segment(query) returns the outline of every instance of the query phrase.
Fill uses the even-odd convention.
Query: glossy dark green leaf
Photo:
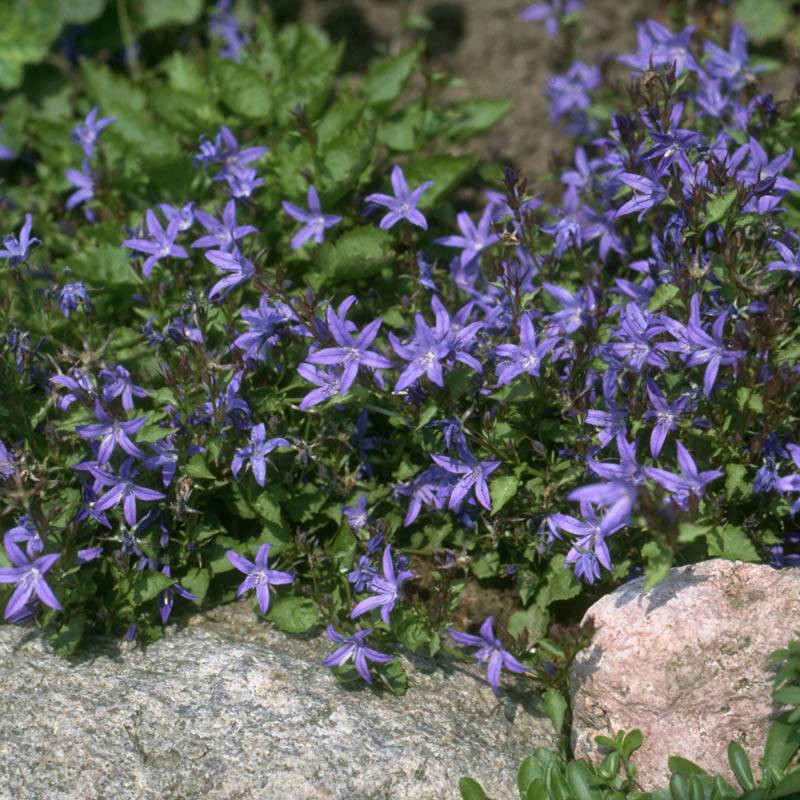
[[[319,622],[319,616],[315,605],[311,599],[297,596],[282,596],[272,599],[266,618],[280,630],[286,633],[304,633],[315,627]]]
[[[468,777],[462,777],[459,781],[458,785],[462,800],[488,800],[487,796],[479,783],[473,779]]]

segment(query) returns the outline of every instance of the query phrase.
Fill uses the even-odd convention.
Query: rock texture
[[[667,758],[679,754],[710,770],[719,771],[735,786],[724,751],[731,738],[741,743],[755,765],[760,759],[771,715],[775,712],[771,702],[772,674],[767,656],[790,641],[800,618],[800,570],[775,570],[766,566],[717,559],[673,570],[661,584],[642,595],[644,579],[633,580],[594,604],[587,613],[598,626],[591,645],[580,653],[572,669],[571,686],[574,719],[573,741],[576,757],[597,758],[596,734],[612,735],[619,729],[641,728],[645,741],[635,758],[644,788],[650,789],[667,784]]]
[[[0,625],[0,798],[19,800],[316,800],[423,800],[458,798],[457,780],[467,774],[481,781],[491,796],[514,797],[517,765],[537,746],[554,746],[552,728],[533,695],[504,693],[498,702],[481,678],[460,665],[446,671],[421,660],[403,662],[409,673],[409,691],[402,699],[365,689],[345,690],[318,661],[329,651],[327,639],[287,637],[254,618],[249,606],[233,605],[205,615],[146,649],[123,652],[113,643],[71,664],[56,657],[35,630]]]

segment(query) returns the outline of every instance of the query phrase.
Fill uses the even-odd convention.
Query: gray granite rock
[[[248,605],[232,605],[193,619],[189,625],[144,650],[122,651],[111,642],[71,664],[54,655],[36,631],[0,625],[0,798],[19,800],[329,800],[441,800],[458,797],[457,780],[467,774],[481,781],[490,795],[500,798],[515,797],[515,773],[521,760],[537,746],[554,746],[552,728],[532,692],[503,693],[498,702],[479,675],[458,664],[448,671],[419,659],[403,662],[409,672],[409,690],[402,699],[365,688],[345,690],[319,662],[329,649],[327,639],[288,637],[255,619]]]
[[[800,618],[800,570],[778,571],[766,566],[717,559],[672,570],[663,582],[643,595],[643,579],[633,580],[594,604],[584,616],[594,618],[597,630],[590,645],[579,654],[572,669],[573,743],[576,756],[597,759],[596,734],[612,735],[619,729],[641,728],[645,744],[635,757],[643,787],[650,789],[667,784],[667,758],[677,754],[724,775],[735,786],[724,752],[731,738],[742,744],[753,764],[759,764],[770,719],[776,711],[771,703],[772,671],[768,664],[769,653],[789,643]]]

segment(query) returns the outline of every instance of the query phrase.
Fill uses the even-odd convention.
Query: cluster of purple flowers
[[[371,664],[386,665],[393,657],[365,643],[400,617],[407,583],[416,577],[402,548],[404,530],[429,516],[500,551],[513,536],[494,523],[509,491],[540,492],[541,506],[517,511],[509,528],[521,520],[545,534],[532,544],[538,556],[561,547],[565,566],[590,585],[616,570],[612,550],[644,518],[679,524],[716,502],[715,483],[725,475],[707,429],[731,425],[714,415],[713,400],[749,402],[746,385],[795,375],[797,368],[770,360],[767,343],[753,361],[752,331],[767,312],[769,291],[795,282],[800,269],[800,238],[783,223],[789,195],[800,190],[790,175],[793,151],[776,148],[761,123],[777,113],[769,96],[754,96],[744,31],[734,26],[728,50],[706,41],[701,55],[693,46],[693,28],[675,33],[652,21],[639,26],[637,52],[619,60],[648,79],[633,83],[634,111],[612,115],[608,131],[588,111],[603,78],[599,68],[578,61],[548,83],[552,117],[581,138],[571,161],[557,176],[564,195],[554,207],[531,195],[509,170],[504,196],[492,191],[478,212],[458,211],[450,235],[429,235],[424,200],[432,180],[410,186],[401,165],[392,166],[389,193],[371,192],[358,204],[371,234],[394,238],[413,289],[378,316],[370,301],[377,293],[328,297],[296,291],[296,275],[261,259],[268,225],[252,213],[267,179],[255,168],[269,148],[241,145],[228,126],[200,142],[195,183],[225,196],[212,208],[199,199],[144,208],[144,226],[121,241],[144,278],[132,302],[144,306],[168,263],[202,264],[214,278],[193,274],[178,314],[166,319],[155,314],[141,327],[142,339],[158,354],[145,370],[113,362],[73,360],[48,379],[57,409],[79,420],[70,426],[89,456],[72,467],[81,477],[81,504],[72,521],[107,529],[103,543],[79,548],[74,565],[82,567],[104,556],[169,583],[157,596],[158,614],[166,624],[176,596],[194,602],[198,596],[173,578],[171,519],[192,514],[188,461],[207,452],[227,471],[240,508],[273,501],[285,466],[306,470],[295,488],[308,485],[312,468],[320,467],[318,483],[355,500],[340,511],[357,556],[340,573],[349,621],[372,618],[371,626],[347,635],[327,626],[335,650],[322,662],[331,668],[349,664],[370,684]],[[5,533],[0,582],[16,585],[4,615],[14,623],[30,618],[40,604],[62,610],[45,576],[62,556],[44,519],[31,512]],[[326,176],[306,174],[306,199],[274,199],[290,266],[317,262],[317,248],[350,228],[354,220],[327,212]],[[237,596],[254,591],[260,612],[268,614],[275,592],[301,593],[295,564],[285,571],[270,566],[271,544],[260,539],[222,552],[243,576]],[[773,433],[765,437],[751,492],[799,493],[800,447]],[[68,210],[82,203],[91,222],[96,176],[92,166],[99,134],[114,121],[94,108],[73,133],[83,152],[81,170],[69,170]],[[416,457],[374,488],[372,455],[382,447],[367,422],[376,411],[398,430],[415,432]],[[489,616],[477,635],[452,630],[453,642],[473,649],[496,693],[502,670],[529,671],[503,645]],[[211,15],[211,33],[225,41],[224,57],[241,59],[246,40],[223,0]],[[523,19],[544,21],[551,36],[581,8],[579,0],[553,0],[525,9]],[[24,270],[37,239],[28,213],[19,233],[5,236],[0,258]],[[57,294],[63,317],[91,304],[85,285],[69,280]],[[755,247],[764,268],[739,274],[735,254],[746,245]],[[550,448],[537,439],[539,429],[569,424],[571,439]],[[17,476],[14,450],[0,442],[0,481]],[[35,358],[35,348],[18,332],[12,342],[18,365]],[[394,510],[395,530],[368,507],[366,491]],[[316,548],[320,534],[297,523],[296,542]],[[522,396],[536,417],[501,413]],[[200,373],[194,396],[179,389],[193,369]],[[774,545],[772,563],[793,564],[797,558]],[[166,381],[157,391],[143,377],[156,368]],[[760,229],[758,236],[734,225],[735,214]],[[339,487],[336,468],[359,462]],[[744,303],[730,288],[728,274],[748,298]],[[171,363],[159,360],[163,351],[181,349]],[[443,260],[415,249],[421,239]],[[347,422],[347,408],[358,407],[358,423]],[[272,379],[281,390],[262,402]],[[516,562],[494,574],[516,575]],[[335,459],[319,456],[334,441]],[[209,478],[203,458],[194,473]]]

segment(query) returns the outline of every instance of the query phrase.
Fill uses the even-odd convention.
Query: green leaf
[[[201,14],[203,7],[203,0],[170,0],[166,2],[162,0],[140,0],[139,6],[144,30],[160,27],[161,25],[173,24],[188,25],[195,21]]]
[[[71,657],[75,652],[83,636],[85,628],[86,618],[85,614],[79,613],[72,617],[63,624],[53,633],[49,636],[48,641],[59,656],[66,657]]]
[[[112,72],[107,66],[94,64],[86,59],[82,59],[80,65],[85,87],[90,97],[101,106],[104,113],[113,113],[115,117],[121,116],[125,119],[129,119],[137,113],[144,111],[147,101],[145,92],[120,73]],[[115,119],[114,130],[119,128],[119,119]]]
[[[201,454],[196,454],[184,465],[182,469],[185,474],[193,478],[208,479],[214,480],[216,476],[210,472]]]
[[[487,131],[499,122],[512,109],[512,103],[507,100],[494,100],[477,98],[460,101],[446,106],[443,112],[443,134],[449,139],[455,141],[464,141]]]
[[[782,704],[800,706],[800,687],[796,686],[789,686],[773,692],[773,700]]]
[[[176,579],[154,570],[146,570],[128,579],[125,594],[137,607],[155,598],[160,592],[177,583]]]
[[[745,751],[736,741],[730,741],[727,748],[727,754],[729,763],[732,771],[742,789],[748,791],[755,787],[755,783],[749,760]]]
[[[648,311],[655,312],[662,310],[673,299],[679,294],[679,288],[673,284],[665,283],[658,286],[651,296],[648,305]]]
[[[323,245],[317,252],[318,263],[323,280],[354,280],[372,277],[385,265],[391,262],[394,256],[392,233],[375,227],[359,227],[346,232],[334,243]]]
[[[75,276],[84,281],[90,286],[104,287],[113,286],[132,286],[141,283],[140,278],[131,265],[128,252],[118,246],[102,244],[98,245],[88,244],[81,247],[78,253],[71,257],[70,265]]]
[[[709,532],[709,528],[706,526],[698,525],[694,523],[686,522],[681,522],[679,525],[679,530],[678,541],[682,543],[690,543],[701,537],[706,536]]]
[[[307,632],[316,626],[319,621],[318,613],[315,605],[311,599],[297,596],[285,596],[272,600],[266,618],[281,631],[294,634]]]
[[[761,561],[758,553],[753,544],[741,529],[732,525],[727,525],[722,528],[718,528],[709,532],[706,536],[709,556],[716,556],[730,560],[737,560],[756,563]]]
[[[646,580],[642,591],[648,591],[662,581],[667,575],[672,565],[673,551],[657,541],[651,541],[644,545],[641,550],[642,557],[645,559],[645,570]]]
[[[519,768],[517,776],[517,784],[521,800],[526,800],[526,794],[531,783],[535,780],[542,777],[543,773],[542,765],[534,755],[530,755],[523,760]]]
[[[567,568],[565,562],[565,554],[555,554],[550,561],[545,584],[537,593],[535,602],[538,607],[543,609],[556,601],[569,599],[581,593],[581,583],[576,579],[572,570]]]
[[[575,800],[595,800],[599,797],[598,793],[592,790],[589,783],[590,775],[589,771],[585,764],[580,761],[571,761],[566,768],[566,777],[574,796]]]
[[[549,800],[546,782],[544,778],[538,778],[533,781],[529,785],[523,800]]]
[[[401,663],[396,659],[385,665],[382,665],[379,671],[380,678],[387,687],[394,695],[399,696],[404,695],[407,689],[407,675]]]
[[[46,55],[52,43],[60,32],[62,23],[60,12],[60,3],[55,0],[3,0],[0,16],[0,89],[13,89],[22,82],[24,65],[41,61]]]
[[[735,202],[738,190],[734,189],[722,195],[714,197],[706,203],[706,215],[703,221],[703,228],[722,221]]]
[[[208,570],[197,568],[191,568],[180,581],[181,585],[198,597],[197,601],[198,605],[202,603],[207,593],[210,583],[210,574]]]
[[[625,734],[623,739],[621,749],[622,753],[625,758],[630,758],[633,752],[640,748],[643,742],[643,735],[640,729],[634,729]]]
[[[492,506],[492,514],[496,514],[516,493],[519,483],[519,479],[514,474],[493,479],[490,484],[490,490]]]
[[[777,800],[780,798],[792,796],[800,797],[800,769],[795,769],[789,773],[780,781],[774,787],[770,793],[770,800]]]
[[[63,3],[61,9],[62,18],[65,23],[74,24],[86,24],[96,19],[102,14],[106,4],[106,0],[69,0],[69,3]]]
[[[470,568],[475,576],[480,579],[490,578],[496,576],[499,570],[500,560],[500,556],[498,552],[494,551],[490,551],[481,555],[470,564]]]
[[[362,174],[372,161],[377,127],[375,116],[367,109],[359,120],[345,129],[324,148],[320,189],[325,196],[333,202],[355,189]]]
[[[136,435],[136,441],[139,443],[150,443],[162,440],[172,434],[179,430],[176,428],[166,428],[155,425],[145,425]]]
[[[414,614],[414,615],[409,614],[402,619],[395,629],[399,641],[408,649],[412,652],[416,653],[422,648],[426,648],[430,649],[433,639],[436,635],[425,617]]]
[[[763,44],[766,40],[782,38],[790,25],[791,17],[788,5],[782,0],[738,0],[734,8],[734,17],[748,29],[749,36],[758,44]]]
[[[800,746],[800,729],[787,721],[788,714],[784,713],[775,718],[768,729],[764,752],[761,762],[762,769],[775,768],[783,770],[787,767]]]
[[[746,480],[747,469],[745,465],[741,464],[727,464],[725,468],[726,476],[725,488],[727,497],[730,499],[738,490],[745,497],[751,493],[751,485],[750,481]]]
[[[608,781],[613,780],[617,775],[619,771],[621,763],[619,752],[615,751],[606,754],[597,768],[598,774]]]
[[[671,773],[678,773],[689,776],[696,774],[707,774],[705,770],[690,760],[677,756],[670,756],[668,759],[668,768]]]
[[[274,102],[267,78],[253,65],[220,59],[215,68],[215,72],[218,82],[220,95],[224,103],[235,113],[251,119],[266,120],[272,111]]]
[[[670,778],[669,785],[673,800],[690,800],[689,791],[689,783],[687,777],[680,773],[673,773]]]
[[[398,98],[413,74],[423,47],[422,42],[413,47],[398,54],[387,58],[374,61],[370,64],[362,86],[362,90],[367,101],[371,105],[381,110],[387,110]]]
[[[461,156],[442,155],[425,157],[413,160],[404,170],[408,185],[412,189],[428,180],[433,180],[433,185],[424,192],[419,203],[419,207],[424,210],[433,208],[441,197],[445,196],[472,171],[476,163],[476,156],[469,155]]]
[[[542,698],[545,712],[553,724],[557,734],[561,734],[564,724],[566,711],[568,706],[567,702],[561,693],[557,690],[553,688],[549,688],[543,693]]]
[[[468,777],[462,777],[459,781],[459,789],[462,800],[489,800],[480,784],[476,781]]]

